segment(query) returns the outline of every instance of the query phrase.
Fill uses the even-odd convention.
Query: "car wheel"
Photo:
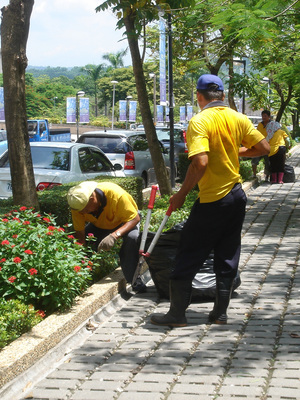
[[[141,178],[142,176],[143,184],[143,189],[147,188],[148,184],[147,173],[145,172],[143,172]]]

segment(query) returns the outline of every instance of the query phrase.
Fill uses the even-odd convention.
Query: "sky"
[[[128,47],[127,40],[123,38],[122,31],[116,29],[117,20],[111,11],[103,11],[96,13],[95,8],[103,2],[102,0],[35,0],[31,16],[29,36],[27,44],[27,49],[28,65],[33,66],[69,67],[80,66],[84,66],[88,64],[107,64],[107,61],[103,60],[102,56],[107,53],[115,53]],[[124,59],[125,66],[131,64],[130,51]],[[0,0],[0,8],[9,4],[9,0]]]

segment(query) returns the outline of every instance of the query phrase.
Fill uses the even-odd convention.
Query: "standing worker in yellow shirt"
[[[266,138],[270,145],[270,150],[269,157],[271,172],[271,184],[278,183],[283,184],[284,169],[286,154],[286,143],[288,136],[281,128],[281,124],[275,121],[271,121],[266,125],[267,136]]]
[[[139,226],[140,218],[137,206],[132,196],[119,186],[110,182],[101,182],[88,181],[82,182],[78,185],[71,188],[68,193],[67,198],[71,210],[74,230],[76,237],[80,243],[85,244],[87,234],[93,234],[96,238],[95,246],[98,251],[111,249],[117,240],[123,238],[123,243],[120,250],[120,264],[124,275],[127,282],[131,282],[137,266],[139,258],[139,249],[138,245],[139,235]],[[141,278],[139,276],[132,289],[137,292],[142,292],[146,291],[146,287]]]
[[[227,107],[224,102],[225,97],[223,84],[220,78],[214,75],[205,74],[200,77],[197,83],[197,101],[202,111],[191,119],[187,132],[188,155],[191,162],[180,190],[169,199],[174,211],[182,206],[187,195],[198,182],[199,196],[192,208],[188,219],[183,230],[174,268],[171,273],[170,282],[170,309],[166,315],[155,315],[151,316],[151,322],[158,325],[177,326],[187,326],[185,312],[190,302],[192,287],[192,280],[210,254],[214,249],[214,271],[216,275],[216,297],[214,307],[209,316],[210,323],[227,324],[227,309],[231,295],[233,281],[236,275],[239,261],[241,244],[241,231],[245,213],[246,201],[246,196],[242,188],[239,170],[239,157],[253,157],[269,154],[269,145],[261,133],[257,131],[247,117]]]

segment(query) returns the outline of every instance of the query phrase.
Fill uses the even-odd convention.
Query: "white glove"
[[[99,243],[97,251],[100,252],[102,250],[106,251],[111,249],[114,245],[117,239],[111,234],[110,234],[107,236]]]

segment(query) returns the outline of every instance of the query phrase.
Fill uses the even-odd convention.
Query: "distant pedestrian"
[[[271,173],[271,183],[273,184],[278,183],[283,184],[284,168],[286,156],[286,141],[288,137],[285,131],[281,130],[281,124],[275,121],[270,121],[266,127],[267,134],[267,138],[266,138],[270,145],[270,150],[269,157]]]
[[[183,204],[187,195],[198,182],[199,190],[199,197],[192,208],[190,215],[183,229],[174,268],[171,273],[170,282],[170,309],[166,315],[152,315],[151,320],[152,324],[172,326],[187,326],[185,312],[190,302],[193,279],[213,249],[214,253],[214,271],[216,275],[216,297],[214,307],[209,316],[210,323],[227,324],[227,309],[231,296],[233,281],[236,276],[240,257],[241,237],[241,231],[245,213],[246,201],[246,196],[242,188],[239,170],[239,157],[253,157],[268,154],[269,150],[269,145],[263,135],[257,130],[246,116],[235,111],[226,106],[224,102],[225,97],[223,84],[220,78],[214,75],[205,74],[200,77],[197,83],[197,101],[202,111],[191,119],[187,131],[187,137],[188,155],[191,162],[184,181],[179,191],[169,199],[173,210],[179,209]]]
[[[265,180],[269,182],[270,172],[270,165],[269,160],[267,154],[266,156],[260,157],[254,157],[251,159],[252,171],[253,173],[252,177],[256,179],[257,171],[257,167],[259,163],[259,162],[263,157],[264,161],[264,168]],[[266,139],[267,134],[266,130],[266,126],[271,120],[271,114],[269,110],[263,110],[261,114],[262,118],[262,121],[258,124],[257,129],[257,130],[263,134]]]

